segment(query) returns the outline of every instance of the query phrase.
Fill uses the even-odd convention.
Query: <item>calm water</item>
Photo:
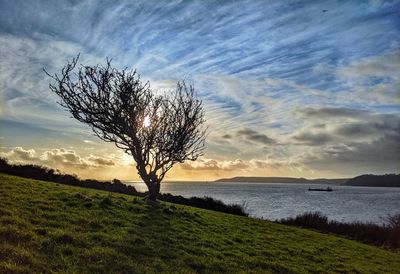
[[[297,215],[309,211],[320,211],[331,219],[342,221],[370,221],[378,223],[382,222],[381,218],[389,214],[400,213],[400,188],[370,187],[360,187],[307,184],[271,184],[249,183],[163,183],[161,187],[161,192],[185,196],[185,197],[198,196],[198,197],[209,196],[221,200],[226,203],[236,203],[241,204],[245,201],[247,204],[247,210],[251,216],[273,220]],[[334,192],[313,192],[307,191],[309,187],[316,188],[320,187],[325,188],[329,186],[333,188]],[[129,183],[136,187],[140,191],[146,191],[146,186],[142,183]]]

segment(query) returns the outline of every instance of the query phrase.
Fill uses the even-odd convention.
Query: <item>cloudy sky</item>
[[[0,0],[0,155],[16,162],[25,162],[46,165],[87,178],[111,179],[138,179],[132,160],[112,145],[97,139],[86,126],[75,121],[56,103],[57,99],[48,88],[50,80],[42,71],[43,66],[50,72],[58,72],[66,62],[80,52],[82,64],[104,63],[106,57],[111,57],[116,68],[136,68],[143,78],[150,81],[153,88],[163,90],[174,88],[177,80],[184,79],[192,82],[204,102],[209,130],[206,153],[201,160],[182,164],[171,170],[167,179],[204,180],[241,175],[248,176],[342,177],[353,176],[365,173],[400,173],[400,1],[127,1],[53,1],[34,1]]]

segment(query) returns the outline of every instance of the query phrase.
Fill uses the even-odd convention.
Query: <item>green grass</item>
[[[30,273],[34,272],[91,273],[206,273],[214,272],[241,273],[301,273],[305,272],[318,273],[346,272],[355,273],[400,273],[400,254],[331,235],[322,234],[309,230],[286,226],[264,221],[194,208],[164,203],[154,206],[149,205],[139,198],[82,188],[0,174],[0,273]]]

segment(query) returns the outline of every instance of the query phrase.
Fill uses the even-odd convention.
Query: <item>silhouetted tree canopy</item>
[[[160,189],[160,184],[167,172],[177,163],[181,163],[187,160],[193,161],[203,154],[205,143],[204,111],[201,100],[197,99],[195,91],[192,85],[188,85],[183,81],[178,82],[175,90],[158,94],[151,89],[149,82],[143,83],[135,70],[118,70],[111,65],[111,61],[107,59],[105,66],[98,65],[92,66],[77,65],[79,55],[61,69],[61,75],[56,74],[52,75],[45,71],[55,82],[49,85],[50,89],[61,98],[60,104],[68,110],[76,120],[89,125],[95,134],[101,139],[107,142],[113,142],[118,147],[133,157],[137,164],[138,173],[148,187],[150,199],[156,200]]]

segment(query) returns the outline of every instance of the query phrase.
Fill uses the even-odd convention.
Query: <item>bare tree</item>
[[[192,85],[188,85],[183,81],[178,82],[176,90],[167,93],[157,94],[151,89],[149,83],[143,83],[136,71],[126,70],[117,70],[111,66],[111,61],[107,59],[106,66],[77,66],[79,55],[62,68],[61,75],[51,75],[45,70],[46,74],[56,82],[49,85],[50,89],[61,98],[59,104],[68,109],[74,118],[89,125],[96,136],[107,142],[113,142],[118,147],[133,157],[137,164],[138,173],[148,187],[150,200],[156,200],[160,190],[160,184],[167,172],[177,163],[181,163],[187,160],[193,161],[203,154],[205,145],[205,123],[202,101],[196,98],[196,94]]]

